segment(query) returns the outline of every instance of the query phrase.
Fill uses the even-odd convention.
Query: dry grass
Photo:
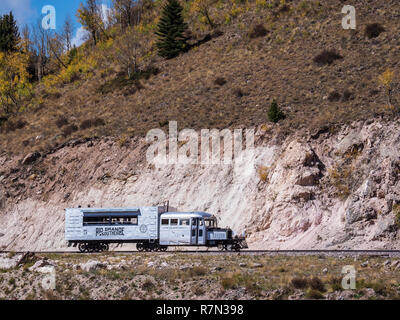
[[[275,98],[287,116],[278,126],[282,135],[316,129],[324,125],[332,127],[359,120],[392,114],[390,110],[383,109],[386,99],[384,90],[377,90],[376,78],[386,68],[395,68],[398,61],[396,50],[391,50],[390,45],[377,45],[373,47],[365,38],[362,31],[348,32],[337,27],[341,17],[336,3],[328,0],[292,2],[283,5],[269,6],[261,1],[238,2],[234,11],[230,2],[220,1],[210,10],[222,34],[196,47],[192,50],[174,59],[166,61],[155,56],[153,49],[142,72],[131,79],[124,79],[119,76],[119,66],[112,64],[94,71],[91,78],[82,78],[55,88],[53,93],[47,92],[39,86],[30,107],[20,114],[9,119],[7,123],[26,123],[18,126],[1,124],[0,150],[12,153],[24,153],[49,149],[76,138],[99,136],[145,135],[149,129],[158,128],[170,120],[177,120],[179,128],[231,128],[256,126],[267,122],[268,102]],[[377,1],[365,6],[357,5],[358,25],[363,29],[373,21],[380,21],[400,8],[400,4]],[[194,43],[204,38],[211,30],[196,18],[188,16]],[[336,56],[326,55],[321,58],[321,66],[312,62],[314,58],[321,53],[319,48],[338,48],[339,42],[341,59],[329,64]],[[400,28],[394,18],[385,20],[385,34],[396,42],[399,38]],[[342,94],[347,89],[353,94],[336,101],[323,98],[333,89]],[[253,38],[248,36],[256,25],[264,25],[268,33],[264,36]],[[106,125],[80,127],[83,120],[102,118]],[[153,44],[154,38],[151,32],[143,35],[148,42]],[[68,124],[56,123],[61,115],[68,120]],[[225,79],[225,83],[213,83],[218,78]],[[101,55],[99,47],[95,53]]]
[[[336,166],[338,167],[328,169],[328,177],[331,184],[335,187],[336,191],[336,195],[343,200],[347,199],[350,194],[352,189],[354,170],[352,166]]]
[[[260,166],[259,166],[257,170],[259,178],[261,181],[266,182],[268,181],[269,167],[262,165]]]
[[[32,272],[22,266],[1,274],[0,285],[0,299],[3,294],[8,294],[8,298],[23,299],[129,299],[133,297],[144,299],[236,299],[240,298],[251,299],[286,299],[293,295],[302,293],[301,297],[307,299],[321,299],[335,292],[339,294],[343,290],[341,286],[342,270],[343,265],[353,265],[357,271],[357,287],[354,291],[354,299],[362,298],[367,288],[372,288],[377,294],[371,298],[385,299],[398,297],[399,272],[392,268],[385,267],[385,272],[382,272],[383,264],[387,257],[360,257],[356,260],[352,257],[340,259],[334,257],[302,256],[198,255],[177,254],[161,255],[156,254],[122,255],[115,253],[96,255],[95,259],[107,264],[120,264],[124,259],[125,267],[112,270],[102,269],[86,272],[72,268],[71,265],[87,262],[93,255],[72,254],[68,255],[49,254],[39,258],[46,257],[50,260],[57,260],[57,275],[56,290],[47,292],[40,289],[40,274]],[[366,260],[370,261],[367,267],[360,267]],[[256,264],[262,264],[263,268],[251,268]],[[146,267],[149,262],[155,263],[154,267]],[[327,273],[322,271],[325,267],[329,270]],[[163,262],[168,267],[160,267]],[[192,267],[182,269],[183,265]]]
[[[394,204],[392,210],[395,216],[395,218],[396,224],[398,229],[400,230],[400,205],[399,203],[395,203],[397,204]]]

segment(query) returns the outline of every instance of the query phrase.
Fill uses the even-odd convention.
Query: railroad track
[[[242,250],[238,252],[211,250],[169,250],[165,252],[141,252],[134,250],[120,250],[122,251],[112,250],[106,252],[92,253],[83,253],[76,251],[22,251],[2,250],[0,253],[17,254],[24,254],[28,253],[39,254],[90,254],[98,255],[110,253],[121,254],[142,254],[149,253],[162,255],[163,254],[179,253],[180,254],[230,254],[271,255],[333,255],[342,256],[365,255],[388,256],[400,256],[400,250]]]

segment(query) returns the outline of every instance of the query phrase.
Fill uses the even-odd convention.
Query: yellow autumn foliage
[[[385,88],[389,88],[391,85],[393,81],[394,77],[394,71],[390,70],[392,69],[387,69],[383,74],[378,77],[379,81]]]
[[[87,79],[92,76],[93,72],[97,65],[96,58],[93,54],[85,56],[83,51],[79,50],[76,57],[74,58],[66,68],[61,69],[58,74],[51,74],[43,78],[43,83],[49,93],[56,91],[56,87],[62,84],[70,83],[80,79]]]
[[[8,53],[0,52],[0,103],[5,115],[17,110],[20,106],[21,99],[27,97],[31,94],[32,86],[29,81],[29,74],[27,71],[29,60],[29,56],[22,52],[16,51],[18,52]]]
[[[211,17],[210,10],[212,6],[216,1],[217,0],[194,0],[190,8],[190,14],[194,15],[195,16],[200,15],[200,21],[205,24],[207,23],[212,27],[214,27],[214,23],[212,18]]]
[[[386,71],[378,77],[378,79],[381,84],[385,88],[386,92],[387,100],[387,104],[385,108],[390,110],[391,111],[395,111],[396,108],[394,107],[393,102],[392,96],[393,90],[392,86],[394,79],[395,74],[394,71],[389,68]]]

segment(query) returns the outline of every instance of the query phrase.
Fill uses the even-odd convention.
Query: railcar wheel
[[[144,244],[142,243],[137,243],[136,247],[139,252],[140,252],[144,251],[145,247],[144,249]]]
[[[223,244],[218,244],[218,249],[221,251],[227,250],[227,245]]]
[[[160,249],[160,251],[164,252],[167,251],[168,247],[166,246],[161,246]]]
[[[109,249],[109,244],[105,243],[102,243],[101,246],[101,251],[108,251]]]
[[[240,245],[236,243],[234,244],[232,244],[231,247],[231,251],[236,251],[236,252],[240,251]]]
[[[79,251],[83,253],[86,252],[87,248],[85,243],[79,243],[78,250],[79,248]]]

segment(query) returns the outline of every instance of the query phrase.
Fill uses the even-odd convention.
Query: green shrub
[[[330,93],[328,97],[328,101],[333,102],[338,102],[340,100],[341,96],[339,92],[335,90]]]
[[[255,38],[262,37],[266,36],[268,32],[266,28],[261,24],[256,24],[258,25],[255,25],[249,35],[250,38]]]
[[[227,83],[226,79],[222,77],[219,77],[215,79],[214,84],[221,86],[222,86]]]
[[[147,279],[142,285],[142,289],[147,291],[151,291],[155,288],[155,284],[149,279]]]
[[[64,128],[63,133],[64,137],[66,137],[77,131],[78,131],[78,127],[76,125],[72,124],[73,125],[70,125]]]
[[[383,32],[385,31],[384,27],[378,23],[367,24],[365,31],[365,36],[366,36],[370,39],[377,37]]]
[[[276,123],[285,118],[285,116],[283,112],[279,107],[276,101],[274,100],[271,104],[268,113],[268,119],[272,122]]]
[[[58,118],[56,122],[57,127],[60,128],[69,124],[68,119],[64,116],[62,116]]]
[[[195,287],[192,290],[192,291],[196,296],[200,296],[204,294],[205,292],[204,287],[203,289],[200,285]]]
[[[74,47],[68,52],[67,56],[68,58],[67,65],[70,65],[78,56],[78,49],[75,47]]]
[[[333,291],[341,291],[343,290],[341,280],[342,282],[341,278],[337,277],[334,277],[330,279],[329,283]]]
[[[366,283],[364,287],[371,288],[375,291],[376,294],[386,296],[386,294],[389,292],[383,283],[374,282],[370,282],[372,283]]]
[[[330,65],[336,60],[340,60],[344,58],[340,55],[340,54],[333,50],[325,50],[322,52],[314,58],[314,62],[319,65],[321,66],[326,65]]]
[[[316,290],[322,292],[326,291],[324,284],[318,277],[315,277],[310,280],[309,281],[308,283],[311,288],[311,289]]]
[[[197,276],[203,276],[207,274],[207,269],[203,267],[199,266],[195,266],[189,270],[189,272],[192,277]]]
[[[293,278],[291,281],[292,286],[297,289],[303,289],[307,287],[308,285],[308,280],[305,278],[295,277],[297,278]]]
[[[93,127],[103,126],[105,125],[105,121],[101,118],[97,117],[96,118],[90,119],[85,120],[81,122],[80,127],[81,130],[87,129]]]
[[[306,298],[311,299],[323,299],[324,297],[324,296],[320,291],[312,289],[308,290],[306,294]]]
[[[221,286],[225,289],[231,289],[235,288],[239,285],[240,281],[240,274],[236,273],[232,274],[228,274],[221,278],[220,282]]]
[[[15,130],[24,128],[28,123],[25,121],[20,119],[15,121],[9,120],[3,120],[4,124],[0,124],[0,133],[7,133],[15,131]]]

